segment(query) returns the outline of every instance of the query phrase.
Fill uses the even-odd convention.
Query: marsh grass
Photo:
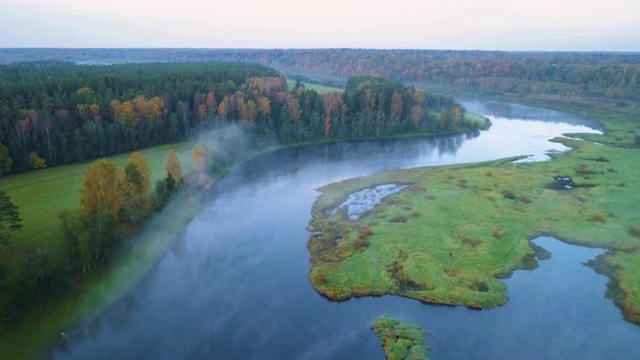
[[[424,339],[429,333],[423,330],[419,325],[391,318],[383,317],[378,317],[370,327],[378,337],[384,350],[386,360],[401,360],[405,359],[418,360],[427,360],[428,347],[424,345]]]

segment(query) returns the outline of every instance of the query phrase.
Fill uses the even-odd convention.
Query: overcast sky
[[[354,0],[76,0],[0,0],[0,47],[194,47],[217,48],[406,48],[434,49],[601,51],[640,51],[640,0]]]

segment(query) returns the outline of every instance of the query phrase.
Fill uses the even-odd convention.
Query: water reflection
[[[543,122],[537,123],[485,113],[495,122],[488,132],[428,139],[411,138],[382,141],[326,144],[278,151],[249,161],[218,182],[209,194],[201,212],[186,228],[183,236],[148,275],[143,282],[96,320],[78,328],[67,340],[65,345],[51,353],[52,358],[97,359],[130,358],[317,359],[383,358],[378,339],[368,328],[380,313],[421,323],[436,334],[429,341],[435,358],[524,358],[536,356],[547,358],[570,351],[578,358],[618,351],[637,352],[640,348],[640,329],[622,321],[619,311],[603,296],[605,278],[579,264],[598,252],[571,257],[581,251],[574,247],[559,251],[552,249],[553,258],[533,272],[517,272],[508,281],[512,301],[506,306],[490,311],[475,311],[464,308],[426,305],[413,300],[391,297],[353,299],[342,303],[329,302],[312,289],[308,281],[309,259],[306,244],[310,208],[318,194],[314,189],[333,182],[390,169],[485,160],[530,153],[543,157],[547,150],[558,145],[545,141],[566,132],[595,131],[583,125]],[[593,341],[593,329],[600,326],[613,332],[619,341],[609,342],[607,334],[600,334],[601,341]],[[572,267],[544,267],[569,258]],[[571,312],[571,303],[579,305]]]

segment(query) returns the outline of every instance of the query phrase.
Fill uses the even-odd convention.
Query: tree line
[[[570,96],[602,97],[612,99],[640,100],[639,78],[640,74],[640,55],[636,53],[552,52],[453,51],[449,50],[384,50],[360,49],[133,49],[0,49],[0,62],[17,61],[36,58],[93,62],[110,61],[122,62],[143,61],[229,61],[261,63],[286,73],[318,74],[346,78],[352,76],[376,76],[403,81],[411,81],[453,85],[495,92],[511,92],[521,94],[538,94]]]
[[[259,141],[279,141],[283,143],[393,135],[407,132],[420,131],[432,133],[458,131],[467,126],[478,126],[464,121],[464,109],[449,98],[428,95],[399,83],[378,78],[360,78],[358,87],[348,87],[345,93],[319,94],[300,86],[288,91],[284,77],[274,70],[257,64],[219,63],[169,63],[87,66],[56,62],[39,62],[0,65],[0,175],[92,159],[186,139],[207,129],[239,124],[255,134]]]

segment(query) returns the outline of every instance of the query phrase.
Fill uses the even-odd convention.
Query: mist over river
[[[319,295],[308,281],[309,255],[306,247],[311,206],[319,194],[315,189],[337,181],[394,169],[480,161],[519,155],[532,155],[528,160],[545,160],[547,151],[567,151],[563,145],[547,141],[564,133],[597,132],[593,123],[552,111],[508,104],[466,101],[465,107],[490,119],[494,125],[487,131],[434,138],[417,138],[326,144],[280,150],[248,161],[218,182],[207,195],[201,211],[144,280],[99,317],[78,326],[49,356],[57,359],[384,359],[384,353],[370,326],[380,314],[418,323],[433,333],[425,342],[433,348],[429,355],[433,359],[545,359],[568,358],[575,359],[632,358],[640,354],[640,328],[624,321],[620,311],[604,296],[607,279],[582,264],[604,251],[568,245],[547,237],[535,239],[536,243],[551,252],[551,258],[532,271],[517,271],[506,281],[511,299],[507,305],[487,311],[424,304],[414,300],[391,296],[361,298],[342,302],[332,302]]]

